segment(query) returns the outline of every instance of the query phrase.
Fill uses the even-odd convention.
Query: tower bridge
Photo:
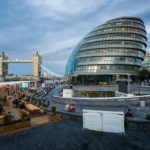
[[[17,59],[15,60],[4,60],[1,62],[6,63],[32,63],[32,60],[23,60]]]
[[[18,59],[14,60],[8,59],[8,56],[5,56],[4,52],[2,51],[1,55],[0,56],[0,81],[4,81],[5,79],[12,78],[7,76],[8,74],[8,64],[11,63],[32,63],[32,67],[33,73],[32,79],[39,80],[40,80],[41,76],[43,79],[44,77],[47,78],[61,78],[62,76],[58,74],[57,74],[50,70],[42,64],[42,56],[39,55],[38,51],[34,54],[32,55],[32,59],[30,60]],[[42,75],[42,69],[43,69],[45,73],[43,77]]]

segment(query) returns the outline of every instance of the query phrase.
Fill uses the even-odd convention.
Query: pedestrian
[[[8,112],[8,118],[9,116],[12,122],[14,121],[14,116],[10,113],[12,112]]]
[[[125,117],[133,117],[133,114],[132,114],[130,109],[128,109],[128,111],[125,115]]]
[[[71,82],[70,87],[72,90],[72,84]]]
[[[19,105],[19,100],[17,98],[15,102],[16,104],[16,109]]]
[[[3,107],[4,106],[0,105],[0,115],[1,115],[3,111]]]
[[[70,111],[73,112],[75,112],[75,107],[73,103],[70,107]]]
[[[65,109],[66,111],[70,111],[70,104],[66,104],[68,105],[65,105]]]

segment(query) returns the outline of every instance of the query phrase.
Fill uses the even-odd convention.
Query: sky
[[[60,74],[64,74],[66,64],[69,57],[74,48],[78,43],[81,40],[86,36],[86,34],[98,26],[113,18],[125,16],[134,16],[142,18],[144,22],[146,27],[148,40],[147,42],[148,44],[147,51],[150,51],[150,0],[1,0],[0,5],[0,54],[2,49],[10,59],[31,59],[33,54],[38,50],[40,54],[43,58],[43,64],[53,71]],[[32,64],[9,64],[9,73],[26,74],[32,74]]]

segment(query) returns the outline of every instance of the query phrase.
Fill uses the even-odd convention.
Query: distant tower
[[[9,59],[8,58],[7,55],[6,57],[3,50],[0,56],[0,80],[4,80],[2,78],[8,74],[8,63],[4,61]]]
[[[38,50],[35,55],[34,53],[32,56],[33,73],[33,76],[37,78],[39,78],[41,75],[41,65],[39,64],[42,64],[42,56],[39,55]]]

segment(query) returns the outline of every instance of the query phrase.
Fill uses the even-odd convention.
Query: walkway
[[[103,110],[119,110],[117,111],[121,110],[119,111],[124,110],[126,110],[126,108],[118,107],[102,107],[88,106],[76,106],[76,111],[72,113],[73,112],[69,112],[65,111],[65,106],[64,104],[60,104],[53,101],[52,100],[52,96],[53,92],[57,91],[56,92],[58,91],[56,90],[60,87],[58,86],[56,86],[56,89],[54,89],[51,91],[49,93],[47,97],[47,98],[50,102],[50,107],[48,108],[46,109],[49,110],[51,109],[49,108],[54,105],[55,105],[57,109],[56,111],[59,112],[66,113],[71,114],[69,113],[76,115],[80,115],[81,117],[82,113],[82,110],[84,109],[88,109]]]
[[[72,114],[82,116],[82,111],[83,109],[96,110],[102,110],[117,111],[127,111],[128,108],[130,109],[131,109],[132,112],[136,118],[140,119],[145,120],[146,116],[147,113],[150,112],[150,107],[145,107],[145,108],[129,106],[127,107],[129,108],[121,107],[106,107],[102,106],[104,107],[96,106],[98,107],[94,106],[76,106],[76,112],[72,113],[73,112],[68,112],[63,109],[65,109],[65,105],[64,104],[60,104],[52,101],[52,93],[55,92],[56,92],[57,95],[58,93],[58,88],[61,86],[56,86],[56,89],[53,89],[53,91],[50,91],[47,97],[47,98],[50,102],[50,107],[54,105],[56,106],[57,110],[57,112],[59,112],[67,114]],[[50,110],[50,108],[47,108],[47,110]]]
[[[12,112],[10,113],[14,116],[14,120],[18,120],[21,119],[21,114],[22,110],[18,108],[15,108],[15,104],[14,107],[11,103],[9,107],[8,105],[5,110],[6,114],[9,112]]]

